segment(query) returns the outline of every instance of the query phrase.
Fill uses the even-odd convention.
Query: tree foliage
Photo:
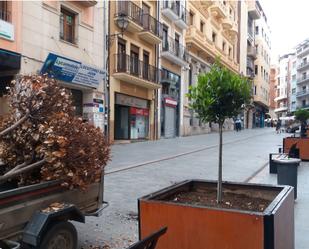
[[[0,183],[12,179],[17,179],[19,184],[22,185],[51,180],[60,179],[63,181],[63,185],[70,187],[75,187],[86,188],[88,184],[99,181],[102,171],[109,159],[110,150],[102,131],[74,116],[74,108],[72,104],[71,94],[64,88],[60,87],[57,81],[46,76],[33,75],[22,77],[12,83],[9,95],[10,110],[10,114],[6,117],[0,120],[0,160],[3,164],[0,168]]]
[[[229,70],[221,65],[218,60],[211,68],[210,72],[198,75],[198,81],[197,85],[191,87],[188,96],[191,100],[191,108],[198,114],[200,119],[204,122],[215,122],[222,125],[225,119],[235,117],[239,112],[242,106],[250,101],[250,85],[247,79]]]
[[[295,116],[296,120],[299,120],[301,122],[306,122],[309,118],[309,111],[304,109],[299,109],[295,112]]]

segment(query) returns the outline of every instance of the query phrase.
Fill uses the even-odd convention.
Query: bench
[[[160,237],[166,233],[167,229],[167,227],[163,227],[165,228],[162,228],[156,232],[148,236],[142,240],[132,245],[128,248],[126,249],[155,249],[157,242]]]

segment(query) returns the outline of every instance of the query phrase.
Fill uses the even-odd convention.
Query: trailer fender
[[[43,236],[49,225],[54,222],[71,220],[83,223],[85,223],[85,217],[77,207],[73,205],[65,205],[58,210],[47,211],[39,211],[35,212],[31,219],[27,224],[23,232],[23,237],[22,241],[29,245],[35,246],[39,245]]]

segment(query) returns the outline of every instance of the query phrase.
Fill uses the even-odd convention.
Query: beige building
[[[119,140],[156,139],[158,132],[158,117],[159,113],[158,106],[158,89],[160,88],[158,64],[159,46],[162,42],[162,37],[163,25],[158,21],[159,13],[159,2],[155,1],[111,1],[109,4],[109,38],[109,73],[109,93],[110,99],[109,104],[110,108],[109,121],[109,133],[111,142]]]
[[[104,61],[103,57],[104,45],[104,38],[102,25],[103,21],[103,7],[95,1],[80,1],[76,2],[64,1],[23,1],[17,2],[5,1],[0,3],[0,13],[8,13],[9,18],[0,15],[0,21],[10,23],[0,33],[7,32],[7,37],[0,36],[0,48],[19,53],[19,67],[12,71],[11,68],[7,68],[5,74],[14,73],[11,78],[17,74],[47,73],[59,80],[62,85],[71,90],[77,115],[99,127],[104,130],[104,86],[103,82],[104,74]],[[6,65],[0,65],[1,70],[6,69]],[[5,83],[9,87],[9,80]],[[4,25],[0,25],[2,29]]]
[[[188,79],[187,83],[182,87],[187,94],[189,86],[197,83],[197,77],[199,73],[208,71],[211,65],[215,60],[219,56],[223,64],[231,70],[235,72],[239,72],[238,47],[238,10],[236,1],[188,1],[187,7],[189,12],[189,26],[186,31],[185,40],[187,49],[190,56],[189,62]],[[212,129],[217,130],[216,124],[203,124],[194,113],[189,110],[189,102],[188,98],[184,97],[183,135],[189,135],[207,133]],[[233,129],[232,122],[227,121],[225,125],[225,129]]]
[[[162,87],[159,91],[159,104],[160,116],[159,114],[160,133],[161,137],[168,138],[183,135],[183,101],[185,93],[183,87],[187,81],[187,76],[189,56],[187,49],[185,46],[185,31],[188,27],[188,19],[189,17],[186,4],[189,2],[184,1],[162,1],[160,8],[160,20],[163,29],[162,36],[163,40],[160,46],[160,63],[161,75],[160,82]]]
[[[253,87],[254,105],[252,125],[254,127],[264,127],[265,123],[264,122],[267,115],[269,111],[269,98],[270,64],[270,53],[271,49],[270,36],[270,29],[267,22],[267,18],[259,2],[257,0],[256,5],[259,10],[261,17],[255,21],[254,33],[255,31],[255,46],[257,57],[254,63],[254,83]]]

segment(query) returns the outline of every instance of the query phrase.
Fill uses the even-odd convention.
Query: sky
[[[272,63],[276,63],[279,55],[282,55],[291,51],[296,45],[304,40],[304,39],[309,38],[309,0],[260,0],[261,5],[266,15],[271,30],[272,54]]]

